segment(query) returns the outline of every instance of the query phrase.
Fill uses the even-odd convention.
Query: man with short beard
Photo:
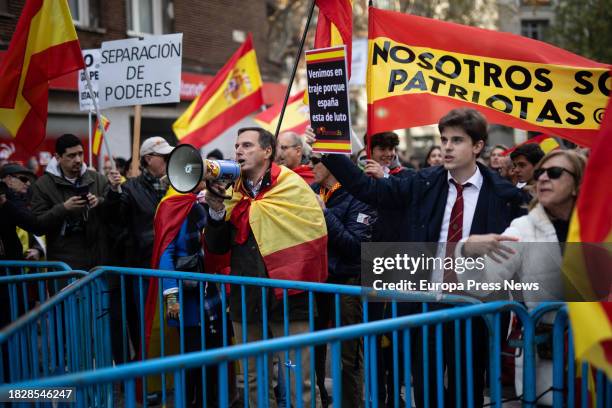
[[[38,219],[41,229],[46,230],[47,260],[64,262],[74,269],[87,270],[104,263],[108,254],[108,245],[102,211],[103,211],[104,197],[108,187],[106,178],[94,171],[88,170],[83,159],[83,143],[73,134],[64,134],[56,141],[56,151],[45,172],[32,187],[31,209]]]

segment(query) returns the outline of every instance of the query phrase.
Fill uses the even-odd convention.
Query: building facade
[[[236,0],[68,0],[82,50],[100,48],[102,42],[106,41],[171,33],[183,33],[183,46],[181,96],[181,103],[142,106],[141,141],[148,137],[156,135],[162,136],[173,142],[176,140],[171,128],[173,122],[205,87],[245,39],[248,33],[252,33],[259,66],[264,82],[264,102],[269,105],[281,99],[287,87],[281,83],[283,67],[268,59],[268,8],[266,0],[243,1]],[[50,82],[49,111],[46,140],[35,155],[43,161],[54,150],[55,138],[64,133],[74,133],[87,142],[89,123],[89,113],[79,111],[77,72]],[[133,135],[134,107],[109,108],[103,112],[111,122],[107,138],[113,156],[130,158]],[[26,0],[0,0],[0,61],[6,51]],[[26,160],[31,155],[13,144],[12,139],[4,129],[0,129],[0,149],[5,152],[14,150],[10,160]],[[219,147],[227,156],[233,151],[234,137],[221,137],[206,147],[208,151]],[[239,125],[252,124],[248,119]],[[235,132],[233,127],[227,134]],[[105,150],[101,156],[109,155]]]

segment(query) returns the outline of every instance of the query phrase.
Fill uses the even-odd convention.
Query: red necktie
[[[449,181],[456,187],[457,193],[456,199],[454,204],[452,208],[448,229],[447,242],[458,242],[462,238],[463,216],[464,205],[463,196],[463,191],[465,186],[457,183],[452,179]]]
[[[463,216],[464,205],[463,196],[463,191],[465,187],[469,185],[469,183],[462,185],[458,184],[455,180],[451,179],[450,182],[456,187],[457,195],[451,211],[450,221],[448,227],[446,251],[446,257],[453,257],[456,243],[462,238]],[[454,269],[446,269],[444,275],[444,282],[458,282]]]

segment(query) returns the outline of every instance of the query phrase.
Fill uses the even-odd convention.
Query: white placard
[[[88,50],[82,50],[82,53],[88,73],[90,77],[91,83],[95,97],[98,99],[98,84],[100,72],[100,49],[90,49]],[[85,70],[78,70],[78,77],[79,101],[81,111],[87,111],[95,109],[88,87],[87,89],[87,82],[85,76]]]
[[[111,41],[102,43],[101,54],[101,67],[99,89],[100,108],[180,102],[180,92],[182,53],[182,33],[159,36],[150,36],[142,40],[134,39]]]
[[[356,87],[365,86],[366,82],[366,75],[368,55],[368,39],[355,39],[352,43],[352,52],[351,75],[349,85]]]

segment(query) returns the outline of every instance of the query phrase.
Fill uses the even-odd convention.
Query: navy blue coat
[[[377,216],[377,221],[373,227],[372,238],[372,242],[402,242],[401,235],[402,225],[397,221],[402,219],[402,209],[386,209],[384,210],[379,210]],[[409,178],[413,176],[415,172],[413,169],[403,168],[401,170],[393,175],[390,175],[390,178]]]
[[[350,193],[363,202],[371,205],[378,210],[391,209],[402,209],[401,218],[396,221],[400,226],[398,240],[404,242],[438,242],[448,193],[447,171],[441,166],[430,167],[402,178],[393,177],[376,180],[365,175],[346,157],[338,155],[329,155],[323,158],[323,163],[343,186]],[[514,218],[525,214],[526,210],[522,206],[529,200],[529,196],[495,173],[479,163],[478,165],[484,180],[478,199],[470,234],[502,233]]]
[[[376,212],[370,207],[349,194],[342,187],[333,193],[326,203],[326,210],[324,211],[328,233],[328,268],[329,280],[335,281],[339,279],[360,276],[361,268],[361,242],[370,242],[372,234],[372,227],[376,220]],[[318,193],[319,187],[313,186],[314,191]]]

